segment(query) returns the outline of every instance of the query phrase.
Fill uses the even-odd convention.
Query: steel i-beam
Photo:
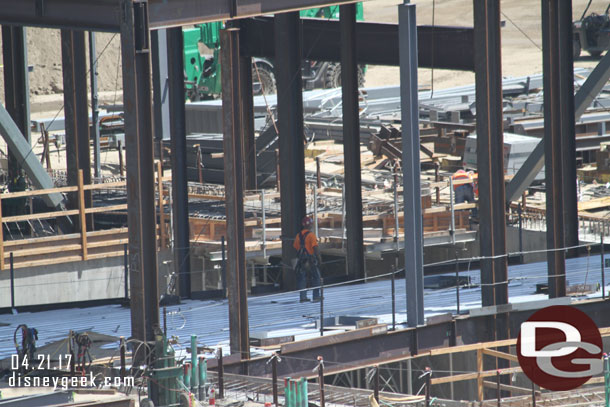
[[[61,30],[61,40],[62,62],[64,94],[64,104],[66,139],[67,173],[68,185],[77,185],[78,170],[83,170],[83,180],[85,184],[91,184],[91,167],[89,138],[89,122],[87,86],[87,67],[85,31]],[[69,197],[69,206],[72,210],[78,207],[77,195],[73,192]],[[85,207],[91,207],[91,191],[85,191]],[[92,216],[87,216],[87,229],[92,230]]]
[[[423,271],[423,236],[421,202],[419,117],[417,76],[418,61],[417,50],[416,5],[406,3],[399,6],[400,69],[401,83],[402,142],[404,216],[404,246],[407,305],[407,324],[412,327],[424,324]]]
[[[223,96],[222,100],[223,108],[223,127],[224,131],[223,144],[224,155],[225,199],[227,222],[227,243],[228,247],[227,276],[227,283],[229,302],[229,313],[230,343],[231,353],[239,353],[243,359],[249,359],[249,331],[247,301],[247,275],[245,255],[244,218],[244,170],[243,155],[244,133],[242,127],[242,114],[241,109],[242,97],[240,79],[239,42],[239,29],[231,28],[220,31],[222,79]]]
[[[29,84],[27,54],[26,32],[24,27],[10,26],[2,25],[2,33],[4,72],[5,107],[25,138],[30,142],[30,127],[29,122],[30,118],[29,91]],[[19,169],[19,161],[13,155],[9,148],[9,178],[13,179]]]
[[[571,39],[566,36],[572,31],[566,27],[566,12],[563,8],[570,8],[556,0],[542,0],[542,24],[543,52],[544,120],[545,132],[544,136],[546,192],[547,234],[547,248],[552,250],[547,253],[549,294],[550,298],[565,296],[565,250],[554,250],[565,246],[564,212],[568,209],[564,199],[572,174],[572,164],[565,161],[570,155],[566,149],[570,148],[567,137],[574,137],[574,128],[573,97],[569,97],[566,93],[569,89],[573,89],[573,76],[566,77],[571,70],[563,59],[572,60],[572,50]],[[571,108],[572,112],[566,113],[565,108]],[[577,213],[571,214],[577,222]],[[570,18],[567,23],[571,27]],[[564,102],[567,107],[561,107]],[[561,82],[568,81],[569,85]]]
[[[183,39],[182,28],[167,29],[167,60],[169,84],[169,102],[171,150],[172,186],[172,200],[174,220],[173,224],[175,240],[174,249],[174,269],[179,277],[179,295],[183,298],[191,298],[190,239],[188,196],[188,191],[185,112],[183,53]]]
[[[477,161],[479,192],[480,238],[481,256],[488,258],[481,260],[482,306],[504,304],[508,302],[508,292],[506,250],[505,197],[503,150],[503,135],[500,21],[500,0],[474,0],[475,54],[476,99]],[[488,257],[499,256],[494,259]]]
[[[293,247],[293,241],[296,235],[300,231],[301,221],[306,212],[305,197],[305,182],[303,114],[301,66],[301,41],[300,18],[298,12],[290,12],[275,15],[275,41],[277,97],[279,137],[279,152],[281,180],[280,187],[281,198],[282,258],[284,266],[283,276],[284,288],[291,289],[296,287],[294,272],[290,266],[292,259],[296,257],[296,253]]]
[[[341,50],[341,72],[344,158],[345,178],[346,233],[348,237],[347,242],[347,265],[350,278],[357,279],[365,277],[363,235],[362,205],[359,118],[358,83],[358,67],[356,59],[356,40],[355,36],[356,18],[356,11],[354,3],[340,6],[340,28],[342,45]]]
[[[159,328],[159,297],[157,283],[158,276],[156,246],[155,200],[154,194],[153,137],[152,96],[150,43],[148,20],[148,5],[147,1],[121,0],[121,41],[125,118],[125,131],[127,158],[127,181],[129,244],[129,259],[132,337],[141,340],[154,340],[155,328]]]

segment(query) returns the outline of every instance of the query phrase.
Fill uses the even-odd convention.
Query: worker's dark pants
[[[464,184],[456,187],[455,190],[455,203],[462,203],[466,202],[473,203],[474,201],[474,193],[472,185],[468,184]]]
[[[308,286],[310,287],[320,287],[320,274],[317,265],[312,262],[313,261],[309,261],[304,264],[297,264],[296,271],[296,278],[297,290],[301,290],[300,293],[300,300],[307,300],[307,290],[304,289]],[[320,298],[320,288],[315,288],[313,291],[313,300]]]

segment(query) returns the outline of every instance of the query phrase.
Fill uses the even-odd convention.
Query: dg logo
[[[602,354],[603,350],[602,339],[598,328],[588,315],[578,309],[568,306],[552,306],[540,310],[533,314],[526,322],[522,323],[517,343],[517,353],[519,362],[524,373],[535,383],[541,387],[555,391],[566,391],[579,387],[588,381],[592,376],[602,373],[603,369]]]

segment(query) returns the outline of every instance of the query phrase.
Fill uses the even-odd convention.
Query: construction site
[[[610,406],[610,282],[606,282],[610,225],[610,53],[610,3],[599,0],[364,0],[0,0],[1,48],[0,119],[0,407],[213,407]]]

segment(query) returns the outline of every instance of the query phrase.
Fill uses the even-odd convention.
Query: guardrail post
[[[160,245],[160,249],[166,248],[165,225],[164,200],[163,188],[162,179],[162,162],[158,160],[157,165],[158,192],[159,194],[159,216],[160,222],[159,220]]]
[[[84,184],[83,186],[83,171],[79,169],[78,174],[78,191],[79,213],[79,218],[81,233],[81,237],[82,259],[86,261],[88,257],[87,248],[87,231],[85,209]]]
[[[15,304],[14,283],[14,269],[13,256],[13,252],[11,252],[10,255],[10,281],[11,301],[11,309],[14,310],[15,308]]]

